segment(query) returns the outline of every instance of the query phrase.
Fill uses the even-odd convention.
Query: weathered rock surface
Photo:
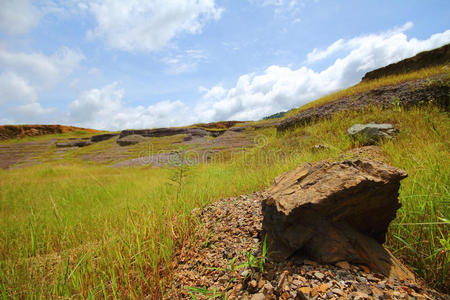
[[[91,145],[92,143],[91,141],[82,139],[75,139],[77,140],[73,140],[66,142],[58,142],[56,143],[56,147],[60,148],[73,147],[83,147]]]
[[[142,135],[132,134],[134,135],[129,135],[122,137],[117,140],[117,144],[118,144],[121,146],[125,146],[137,144],[143,141],[144,141],[144,137],[140,136]]]
[[[448,110],[449,106],[450,80],[448,75],[439,75],[426,79],[415,80],[392,86],[386,86],[372,89],[369,91],[355,95],[344,97],[333,102],[304,110],[291,117],[284,119],[277,128],[277,132],[282,132],[288,129],[306,124],[318,119],[331,117],[333,114],[348,110],[360,111],[370,106],[379,106],[385,109],[392,108],[399,104],[406,108],[431,101]]]
[[[376,144],[380,140],[384,138],[388,139],[392,139],[396,135],[397,131],[391,124],[383,124],[369,123],[367,124],[355,124],[348,129],[347,133],[354,138],[364,143],[364,145],[371,145]]]
[[[302,255],[323,263],[333,263],[344,261],[366,265],[374,271],[401,279],[414,279],[413,274],[403,266],[388,252],[382,246],[389,223],[395,218],[397,209],[401,206],[398,200],[398,191],[401,179],[407,177],[406,172],[376,161],[356,159],[352,161],[332,162],[320,162],[299,167],[276,178],[274,185],[266,191],[263,203],[263,229],[267,232],[274,251],[279,251],[279,258],[285,258],[294,255]]]
[[[96,135],[91,137],[91,142],[99,142],[107,140],[113,138],[117,136],[119,136],[119,134],[99,134],[101,135]]]
[[[131,135],[139,135],[145,137],[157,137],[170,136],[180,134],[189,134],[192,136],[202,137],[205,136],[218,136],[225,131],[218,131],[208,130],[201,128],[155,128],[157,129],[152,129],[130,130],[125,130],[121,131],[119,138],[121,139],[124,137]]]

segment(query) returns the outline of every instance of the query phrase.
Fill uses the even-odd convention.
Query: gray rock
[[[144,141],[144,137],[143,137],[139,135],[129,135],[118,139],[117,142],[120,146],[125,146],[137,144],[143,141]]]
[[[120,134],[99,134],[101,135],[97,135],[93,136],[90,138],[91,142],[98,142],[110,139],[119,135]]]
[[[397,131],[391,124],[383,124],[370,123],[366,124],[355,124],[348,129],[347,133],[354,138],[359,140],[364,145],[371,145],[375,144],[380,140],[384,138],[391,139],[396,135]]]
[[[75,140],[67,142],[60,142],[56,143],[56,147],[60,148],[73,147],[83,147],[88,146],[92,144],[90,141],[83,140],[79,139],[81,140]]]

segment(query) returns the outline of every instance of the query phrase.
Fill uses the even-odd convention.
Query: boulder
[[[385,242],[385,236],[389,223],[395,218],[397,209],[401,206],[398,200],[398,191],[401,179],[408,177],[406,172],[376,161],[357,159],[352,161],[330,162],[320,162],[299,167],[276,178],[274,184],[264,192],[264,200],[262,204],[263,220],[263,228],[267,235],[270,249],[280,259],[285,259],[298,255],[323,263],[330,264],[345,261],[365,265],[376,272],[399,279],[414,279],[413,274],[380,245]]]
[[[107,140],[117,136],[119,136],[119,134],[99,134],[101,135],[97,135],[93,136],[90,138],[91,142],[99,142]]]
[[[58,142],[56,143],[56,147],[60,148],[73,147],[83,147],[88,146],[92,144],[92,142],[85,140],[79,139],[81,140],[73,140],[66,142]]]
[[[143,141],[144,139],[145,138],[140,135],[129,135],[118,139],[117,142],[120,146],[125,146],[137,144]]]
[[[361,142],[365,145],[371,145],[375,144],[380,140],[384,138],[390,139],[394,137],[397,132],[391,124],[383,124],[370,123],[366,124],[355,124],[348,129],[347,132],[349,135]]]

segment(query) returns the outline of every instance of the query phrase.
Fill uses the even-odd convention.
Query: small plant
[[[180,198],[181,193],[183,189],[184,184],[189,173],[190,167],[185,160],[184,154],[184,150],[181,146],[177,152],[175,152],[175,156],[171,159],[170,163],[174,168],[169,176],[169,180],[175,185],[177,190],[176,195],[177,202]]]
[[[401,110],[401,100],[399,96],[396,96],[392,98],[391,104],[393,105],[394,111],[401,112],[402,108]]]
[[[267,235],[266,235],[263,242],[262,248],[262,252],[260,256],[255,256],[253,253],[253,249],[246,254],[247,258],[247,261],[239,265],[239,268],[245,267],[251,270],[255,269],[256,267],[262,273],[264,270],[264,265],[268,257],[267,256]]]
[[[197,298],[195,295],[195,294],[199,294],[205,297],[212,299],[220,298],[225,299],[227,299],[226,295],[223,293],[217,291],[217,288],[213,288],[213,290],[212,291],[207,289],[206,287],[189,287],[187,288],[191,291],[189,293],[193,300],[197,300]]]

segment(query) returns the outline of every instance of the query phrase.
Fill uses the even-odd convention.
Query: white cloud
[[[301,20],[297,17],[295,17],[302,9],[305,5],[305,0],[262,0],[264,1],[258,0],[249,0],[251,4],[259,5],[263,7],[274,7],[274,11],[275,15],[279,16],[284,15],[294,17],[293,23],[297,23]]]
[[[79,52],[66,47],[64,47],[52,55],[48,56],[41,53],[12,52],[0,47],[0,67],[5,71],[13,72],[21,76],[40,88],[45,88],[52,87],[62,79],[74,71],[85,57]]]
[[[119,0],[107,0],[103,1],[88,2],[89,9],[95,17],[97,24],[96,28],[88,32],[88,37],[93,38],[104,38],[110,47],[128,51],[152,51],[159,50],[166,46],[172,39],[181,34],[197,34],[201,32],[207,21],[219,19],[223,9],[217,7],[214,0],[131,0],[126,2]]]
[[[0,30],[8,34],[13,35],[27,33],[32,27],[36,26],[39,22],[40,12],[32,5],[30,0],[0,0]]]
[[[181,125],[190,121],[187,112],[187,108],[181,101],[161,101],[146,107],[140,106],[134,107],[126,106],[122,99],[124,95],[124,90],[117,87],[117,82],[98,89],[93,89],[82,92],[78,98],[69,105],[69,123],[99,129],[111,129],[139,128],[163,126],[172,126]]]
[[[247,74],[240,76],[235,86],[225,91],[221,90],[224,96],[212,101],[209,96],[218,86],[202,90],[204,94],[203,102],[197,106],[197,113],[203,115],[206,120],[211,121],[235,119],[239,120],[258,119],[276,112],[290,109],[304,104],[336,90],[347,87],[358,82],[366,72],[414,55],[422,51],[431,49],[441,46],[450,42],[450,30],[432,35],[427,40],[419,40],[415,38],[408,39],[404,31],[411,27],[412,23],[408,23],[400,28],[383,33],[363,36],[348,40],[338,40],[324,50],[313,50],[308,56],[308,61],[313,61],[326,58],[337,51],[346,50],[340,57],[336,59],[332,65],[320,72],[304,66],[297,69],[292,69],[288,67],[270,66],[261,74]]]
[[[39,93],[53,87],[59,83],[72,73],[79,65],[80,61],[84,58],[82,54],[76,51],[64,47],[52,55],[48,56],[41,53],[35,53],[13,52],[0,47],[0,90],[0,110],[5,113],[8,113],[8,119],[12,119],[17,123],[23,122],[27,123],[34,122],[40,122],[49,123],[54,117],[60,117],[52,114],[56,111],[51,108],[43,108],[39,102]]]
[[[37,95],[35,90],[26,80],[15,73],[11,72],[7,72],[0,74],[0,106],[7,103],[24,103],[33,102],[37,101]]]
[[[206,54],[201,50],[190,49],[181,53],[163,58],[162,60],[167,66],[167,70],[166,70],[168,74],[177,74],[193,72],[197,70],[197,67],[200,61],[205,61],[207,58]]]

